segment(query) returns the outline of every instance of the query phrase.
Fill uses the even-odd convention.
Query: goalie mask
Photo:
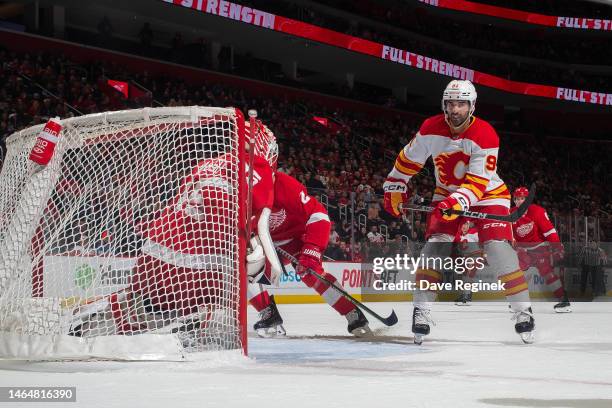
[[[475,110],[477,95],[474,85],[468,80],[452,80],[447,86],[444,91],[441,103],[442,110],[445,114],[446,121],[452,129],[454,133],[461,133],[471,121],[471,119]],[[466,101],[470,103],[468,115],[464,122],[457,126],[452,123],[449,117],[449,113],[447,110],[447,101]]]
[[[276,139],[272,131],[259,120],[256,120],[258,130],[254,136],[254,154],[264,158],[269,164],[273,171],[276,170],[278,154],[278,146],[276,142]],[[250,122],[246,120],[245,127],[247,137],[250,136],[251,129],[250,128]]]

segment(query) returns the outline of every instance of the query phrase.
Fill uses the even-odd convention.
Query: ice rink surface
[[[0,362],[0,386],[77,386],[77,403],[49,404],[54,407],[154,407],[173,408],[196,407],[247,407],[252,406],[293,408],[304,407],[459,407],[612,408],[612,303],[573,303],[574,313],[554,314],[551,303],[535,303],[537,339],[535,344],[525,346],[513,329],[514,323],[505,303],[478,303],[468,307],[458,307],[448,303],[435,304],[432,314],[436,324],[422,346],[413,345],[410,329],[412,305],[408,303],[369,303],[372,309],[385,316],[394,307],[400,322],[390,329],[370,320],[376,336],[362,341],[346,334],[346,321],[325,304],[297,305],[278,305],[288,333],[286,338],[260,339],[251,334],[248,360],[237,353],[210,353],[194,361],[181,363],[157,362],[54,362],[42,363]],[[4,406],[23,406],[42,407],[44,403],[4,403]],[[257,315],[249,309],[250,326]]]

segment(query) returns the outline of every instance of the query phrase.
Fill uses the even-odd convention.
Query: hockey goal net
[[[245,157],[244,118],[237,109],[195,107],[153,108],[88,115],[61,121],[62,131],[51,162],[43,168],[27,159],[42,126],[36,126],[13,134],[7,141],[7,154],[0,176],[0,358],[37,360],[58,359],[123,359],[134,360],[183,359],[192,351],[241,349],[246,353],[246,308],[244,270],[246,204],[248,194]]]

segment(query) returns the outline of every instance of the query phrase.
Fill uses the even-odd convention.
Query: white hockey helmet
[[[262,157],[268,162],[273,170],[276,170],[277,160],[279,151],[275,136],[272,131],[259,120],[256,120],[258,130],[254,136],[255,147],[254,152],[255,155]],[[250,121],[245,121],[245,128],[247,137],[250,136]]]
[[[446,87],[443,93],[441,105],[443,113],[446,113],[446,101],[455,100],[464,100],[470,102],[470,107],[469,116],[473,115],[475,109],[475,105],[477,97],[477,93],[473,84],[468,80],[452,80]]]

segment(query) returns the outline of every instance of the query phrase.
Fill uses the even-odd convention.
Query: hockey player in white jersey
[[[453,241],[461,220],[457,215],[448,215],[442,212],[447,209],[468,210],[503,215],[509,215],[510,195],[508,189],[497,173],[499,138],[492,126],[487,122],[474,116],[477,94],[471,82],[463,80],[453,80],[445,88],[441,102],[443,113],[426,119],[415,136],[400,152],[383,186],[385,194],[385,210],[397,218],[402,214],[402,205],[407,203],[411,193],[408,183],[422,168],[428,158],[432,157],[435,168],[436,186],[432,200],[437,209],[428,215],[426,236],[427,242],[422,252],[425,258],[445,258],[450,256]],[[505,286],[505,294],[512,307],[516,321],[515,329],[525,343],[533,342],[534,320],[525,276],[519,265],[516,253],[512,247],[512,229],[510,223],[478,218],[475,223],[489,263]],[[430,311],[436,292],[416,290],[414,297],[414,304],[412,329],[417,344],[421,343],[425,335],[429,334],[432,321]],[[416,281],[442,282],[442,270],[421,268],[416,271]]]

